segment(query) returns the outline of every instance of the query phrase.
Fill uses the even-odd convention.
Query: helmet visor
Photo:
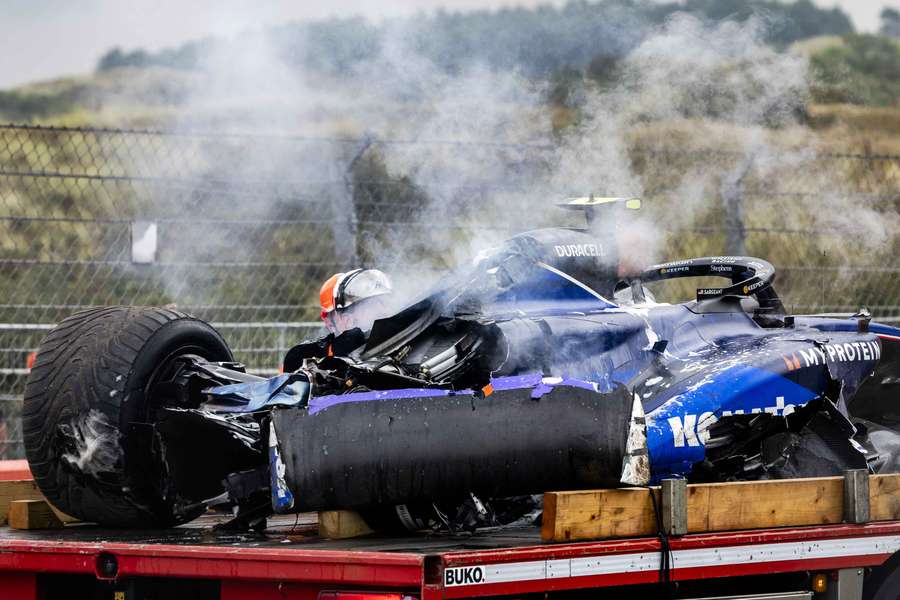
[[[348,275],[345,281],[340,284],[340,290],[337,296],[337,308],[346,309],[363,300],[382,295],[389,294],[393,291],[390,280],[385,273],[375,269],[367,269]]]

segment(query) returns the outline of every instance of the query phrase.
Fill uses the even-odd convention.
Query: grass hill
[[[413,71],[404,75],[415,83],[415,69],[427,62],[430,76],[449,80],[460,75],[464,65],[477,61],[500,75],[522,73],[532,88],[545,90],[547,111],[559,131],[577,124],[584,89],[607,89],[621,84],[621,59],[654,27],[680,10],[710,21],[759,19],[770,24],[765,33],[777,51],[803,55],[809,62],[812,95],[803,111],[803,127],[769,132],[791,144],[811,137],[828,147],[900,152],[900,41],[886,37],[853,34],[849,20],[838,10],[820,10],[806,0],[786,4],[764,0],[691,0],[663,3],[640,0],[610,0],[600,3],[574,1],[562,7],[519,8],[465,13],[444,13],[375,25],[360,19],[331,20],[274,27],[228,39],[209,39],[158,52],[112,50],[102,58],[94,75],[63,78],[0,91],[0,121],[129,127],[165,128],[188,121],[213,130],[223,122],[241,122],[249,128],[267,126],[244,115],[249,103],[270,102],[254,112],[302,133],[361,135],[368,130],[400,130],[409,115],[431,110],[421,102],[421,90],[410,88],[407,97],[379,97],[377,87],[398,84],[383,80],[384,61],[402,55]],[[259,70],[272,88],[250,99],[215,93],[213,79],[235,64],[235,72]],[[696,130],[696,123],[722,121],[717,114],[703,114],[703,106],[688,113],[636,124],[636,135],[653,135],[654,131]],[[244,49],[265,47],[264,57],[249,56]],[[305,111],[279,119],[301,104],[307,105]],[[304,89],[280,84],[299,78]],[[255,63],[266,60],[278,62],[278,69]],[[360,107],[361,98],[371,98],[372,107]],[[407,60],[413,50],[418,58]]]

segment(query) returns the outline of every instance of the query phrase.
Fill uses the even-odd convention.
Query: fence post
[[[333,206],[333,222],[332,227],[334,239],[336,261],[342,265],[355,268],[359,266],[358,237],[358,223],[354,193],[353,170],[358,162],[375,142],[375,137],[367,133],[362,140],[359,147],[348,162],[343,174],[345,188],[342,202],[336,202]]]
[[[745,178],[751,169],[755,156],[751,154],[739,167],[732,178],[723,181],[721,189],[722,203],[724,214],[724,228],[726,236],[725,243],[725,254],[733,256],[746,256],[746,234],[744,220],[743,199],[744,191],[743,187]]]

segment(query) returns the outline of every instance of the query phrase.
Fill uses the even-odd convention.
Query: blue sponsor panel
[[[732,415],[763,413],[778,415],[789,414],[795,407],[804,405],[820,395],[818,391],[809,389],[777,373],[753,365],[737,364],[714,373],[689,379],[681,392],[677,393],[647,415],[647,436],[650,461],[655,479],[668,476],[683,476],[690,472],[693,464],[703,460],[708,428],[720,418]]]

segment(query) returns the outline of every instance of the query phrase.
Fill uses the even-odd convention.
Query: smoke
[[[379,51],[341,75],[298,70],[271,37],[261,34],[246,35],[212,50],[192,85],[188,100],[179,106],[172,126],[181,131],[216,130],[341,138],[371,138],[365,150],[351,143],[282,144],[274,141],[259,152],[242,152],[215,166],[215,170],[248,179],[270,178],[312,191],[286,199],[254,193],[231,210],[261,219],[280,219],[298,203],[323,202],[338,225],[303,240],[301,253],[308,255],[312,246],[349,249],[335,263],[357,260],[415,277],[409,287],[419,292],[432,276],[521,230],[559,224],[578,224],[577,215],[554,208],[554,202],[576,195],[646,197],[645,210],[618,223],[617,236],[625,269],[634,270],[658,260],[724,252],[728,235],[690,232],[722,226],[722,198],[738,189],[744,196],[744,224],[751,229],[790,225],[836,233],[803,240],[805,253],[827,253],[839,265],[860,251],[883,252],[897,221],[876,207],[852,206],[841,192],[845,172],[819,172],[818,187],[836,193],[791,196],[791,176],[816,160],[815,147],[792,147],[793,132],[801,131],[808,87],[805,58],[764,44],[766,20],[711,23],[679,14],[656,29],[617,63],[614,77],[600,83],[583,78],[573,83],[567,123],[561,128],[548,101],[554,83],[476,63],[450,72],[419,52],[413,19],[384,24]],[[383,175],[413,191],[418,205],[396,205],[381,196],[381,206],[363,213],[339,182],[352,180],[346,165],[376,158]],[[254,259],[272,246],[229,235],[212,235],[175,245],[182,259],[200,252]],[[750,204],[752,187],[762,185],[787,192],[773,206]],[[709,161],[700,156],[679,157],[677,153],[696,148],[714,148],[728,152]],[[759,243],[772,262],[797,262],[784,249]],[[173,296],[185,290],[184,279],[170,281]],[[661,153],[634,157],[636,145]],[[848,235],[857,241],[852,248],[843,241]],[[377,193],[390,194],[398,189],[380,188]]]
[[[540,151],[526,149],[525,170],[509,170],[509,163],[519,159],[492,147],[488,152],[441,146],[392,149],[387,153],[388,167],[395,173],[413,174],[416,182],[427,190],[429,197],[449,201],[459,213],[471,208],[447,198],[447,189],[473,182],[491,190],[488,198],[479,197],[477,211],[485,220],[517,229],[561,222],[553,202],[572,195],[645,196],[644,182],[632,164],[629,137],[635,129],[656,123],[711,118],[731,125],[736,135],[725,141],[728,150],[740,156],[725,171],[707,168],[686,174],[669,173],[673,202],[620,225],[619,238],[630,266],[637,267],[661,258],[669,230],[688,227],[710,208],[710,192],[751,157],[762,160],[777,151],[766,141],[765,126],[792,124],[806,94],[806,64],[801,57],[775,51],[762,42],[765,24],[760,22],[709,24],[682,14],[665,23],[626,56],[612,85],[583,84],[578,100],[579,122],[561,132],[555,131],[546,107],[547,87],[513,73],[492,71],[476,65],[450,79],[435,73],[435,67],[396,49],[387,55],[393,71],[410,74],[414,86],[425,84],[433,93],[420,101],[429,110],[420,110],[405,126],[421,139],[484,142],[524,141],[551,148]],[[476,252],[487,237],[503,233],[487,231],[463,243],[450,244],[455,256]],[[696,135],[683,140],[684,148],[710,146],[699,127]],[[523,184],[512,194],[505,189]],[[401,96],[399,89],[388,95]]]

